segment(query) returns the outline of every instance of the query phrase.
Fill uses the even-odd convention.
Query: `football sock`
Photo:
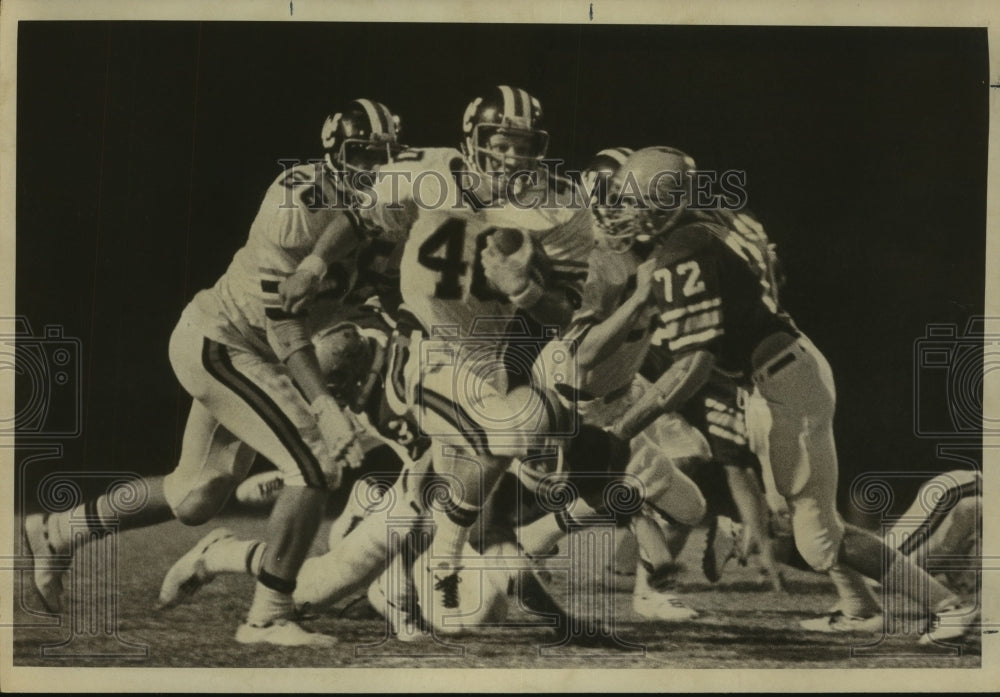
[[[217,541],[205,551],[203,558],[206,571],[212,574],[225,573],[248,573],[256,578],[260,570],[264,553],[267,547],[266,543],[256,540],[241,540],[234,538],[228,538]]]
[[[550,513],[529,524],[517,528],[517,539],[523,550],[530,556],[539,556],[549,554],[565,533],[564,528],[560,525],[560,521],[554,513]]]
[[[866,583],[863,575],[847,566],[837,564],[829,569],[828,574],[838,593],[840,608],[844,614],[851,617],[866,618],[878,614],[881,610],[879,602],[872,591]]]
[[[923,605],[914,609],[919,612],[935,611],[954,603],[956,595],[922,569],[909,558],[895,550],[886,546],[881,538],[865,530],[849,525],[846,528],[840,556],[844,562],[869,577],[882,582],[887,597],[899,592]],[[888,569],[883,565],[888,559]]]
[[[667,546],[666,538],[662,530],[656,522],[644,514],[638,514],[632,518],[630,525],[635,535],[640,553],[640,562],[644,562],[648,567],[649,572],[671,562],[672,558]]]
[[[260,627],[265,626],[277,619],[290,618],[294,613],[294,606],[290,594],[269,587],[259,580],[256,585],[253,600],[247,616],[247,624]]]
[[[175,517],[163,497],[163,477],[150,477],[119,485],[110,491],[71,509],[50,515],[47,522],[47,530],[50,544],[57,554],[73,553],[78,546],[94,538],[130,529],[149,526],[170,520]]]
[[[118,526],[118,518],[110,508],[106,495],[102,495],[96,499],[92,499],[68,511],[64,511],[51,515],[48,520],[49,541],[54,550],[60,554],[75,550],[77,546],[94,536],[102,536],[114,532]]]
[[[446,511],[435,509],[433,515],[436,530],[432,545],[435,557],[443,559],[457,565],[462,555],[470,534],[470,528],[478,518],[481,508],[463,501],[458,501],[453,499]]]

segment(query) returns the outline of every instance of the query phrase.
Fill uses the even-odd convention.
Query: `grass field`
[[[836,598],[823,576],[788,570],[789,594],[764,590],[754,569],[731,564],[719,585],[708,584],[699,569],[704,532],[697,530],[680,561],[687,568],[680,574],[677,592],[702,614],[696,621],[666,624],[645,620],[632,612],[630,591],[622,585],[613,597],[618,618],[615,630],[620,646],[559,646],[552,629],[538,625],[538,618],[515,610],[507,619],[522,626],[493,628],[444,642],[425,641],[406,643],[386,638],[386,624],[359,600],[341,614],[320,617],[306,624],[312,629],[340,637],[337,650],[300,649],[240,645],[232,638],[248,607],[253,585],[247,576],[222,576],[201,591],[193,603],[162,612],[152,610],[162,578],[168,567],[211,527],[188,528],[176,522],[150,529],[123,533],[113,547],[91,544],[76,556],[72,578],[89,579],[70,583],[67,597],[74,596],[71,613],[59,618],[41,613],[20,579],[15,583],[14,664],[22,666],[322,667],[555,668],[971,668],[980,666],[980,638],[969,638],[956,648],[918,646],[915,633],[896,633],[883,637],[861,634],[818,634],[799,630],[799,620],[825,612]],[[247,537],[261,534],[265,520],[252,517],[228,517],[218,522]],[[561,572],[554,574],[553,589],[566,585]],[[325,527],[318,539],[326,540]]]

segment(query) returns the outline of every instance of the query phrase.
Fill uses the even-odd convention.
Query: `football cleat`
[[[225,528],[219,528],[209,533],[175,563],[166,574],[160,591],[157,609],[167,609],[186,601],[202,587],[215,577],[205,569],[204,555],[211,546],[224,539],[236,537],[231,531]]]
[[[376,610],[384,615],[389,624],[391,634],[400,641],[409,642],[421,639],[427,635],[427,630],[421,618],[416,598],[415,588],[404,579],[400,579],[402,588],[392,598],[386,587],[389,582],[388,571],[370,585],[367,594],[368,601]]]
[[[828,633],[851,632],[863,632],[867,633],[882,632],[884,628],[884,615],[876,614],[865,618],[849,616],[838,609],[830,614],[821,617],[800,621],[800,627],[807,631]]]
[[[739,553],[740,539],[742,535],[742,525],[725,516],[717,516],[712,519],[709,528],[702,566],[705,577],[711,582],[715,583],[720,580],[725,565],[732,559],[738,559],[741,564],[745,564],[745,560],[741,559]]]
[[[260,626],[244,623],[237,630],[235,637],[236,641],[243,644],[265,643],[274,645],[285,646],[328,648],[336,645],[339,641],[333,636],[308,631],[295,622],[289,619],[277,619]]]
[[[964,636],[976,627],[981,614],[979,609],[973,602],[963,601],[936,613],[931,619],[927,630],[920,639],[920,644],[927,645],[938,642],[960,638]]]
[[[647,618],[661,621],[674,622],[693,620],[698,617],[698,612],[689,607],[680,598],[670,593],[648,590],[633,595],[633,608],[636,613]]]
[[[413,572],[420,589],[430,591],[430,598],[418,598],[424,618],[435,631],[441,634],[456,634],[463,631],[462,623],[458,621],[446,622],[447,618],[460,616],[461,612],[461,602],[460,591],[462,567],[448,562],[442,562],[433,567],[429,566],[430,561],[428,552],[416,560]]]
[[[51,545],[48,533],[48,515],[32,514],[26,516],[23,524],[26,550],[31,558],[31,576],[34,589],[45,609],[51,613],[58,613],[62,611],[63,576],[71,558],[67,555],[62,565],[57,563],[58,552]]]

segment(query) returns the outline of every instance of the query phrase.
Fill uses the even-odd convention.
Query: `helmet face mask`
[[[592,197],[592,211],[601,245],[612,251],[626,253],[637,244],[645,246],[668,233],[685,211],[688,198],[689,174],[694,168],[694,161],[682,152],[667,148],[647,148],[628,155],[610,178],[605,195]]]
[[[343,171],[357,173],[374,171],[380,166],[392,162],[403,147],[393,140],[382,138],[374,134],[370,139],[348,138],[343,141],[335,161]]]
[[[468,105],[463,121],[464,142],[463,149],[468,165],[472,171],[482,176],[493,192],[501,192],[513,184],[518,188],[523,188],[525,178],[535,176],[547,151],[549,137],[547,132],[540,128],[542,113],[540,102],[522,89],[499,85],[489,96],[478,98]]]
[[[352,189],[351,182],[356,181],[360,175],[371,173],[380,166],[393,161],[395,156],[405,147],[399,143],[400,120],[385,105],[366,99],[357,99],[326,119],[321,134],[327,168],[336,176],[340,178],[348,189]]]

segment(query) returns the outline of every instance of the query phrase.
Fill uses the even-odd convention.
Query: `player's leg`
[[[933,573],[936,578],[956,592],[969,599],[975,599],[978,582],[978,557],[981,553],[982,505],[980,473],[970,470],[956,470],[940,474],[923,484],[911,505],[884,537],[886,543]]]
[[[328,494],[328,482],[339,473],[339,465],[330,456],[307,405],[282,365],[268,361],[252,352],[225,346],[203,338],[198,342],[195,336],[176,336],[171,342],[171,359],[181,383],[233,436],[269,459],[282,471],[285,483],[269,519],[255,592],[246,623],[237,632],[237,641],[288,644],[330,644],[333,638],[307,633],[293,622],[294,606],[291,596],[298,571],[313,541]],[[208,375],[212,380],[201,379],[202,374]]]
[[[852,527],[847,531],[835,508],[838,470],[832,423],[835,399],[832,373],[826,360],[806,339],[793,344],[789,350],[794,358],[777,371],[760,371],[755,377],[757,389],[767,402],[771,420],[768,438],[768,448],[776,486],[788,502],[796,545],[803,558],[814,570],[827,572],[837,588],[840,599],[840,612],[804,627],[824,631],[852,628],[881,630],[883,625],[877,610],[878,604],[861,574],[880,580],[893,592],[894,579],[917,579],[916,587],[927,588],[925,611],[932,615],[953,610],[960,604],[957,597],[903,556],[887,548],[877,536]],[[891,559],[888,572],[883,574],[882,559]]]
[[[430,473],[431,455],[427,453],[416,463],[408,463],[391,489],[380,495],[375,494],[363,478],[353,490],[348,509],[353,509],[352,519],[361,511],[361,517],[343,537],[338,538],[331,534],[329,553],[306,560],[299,574],[294,599],[297,607],[322,608],[333,604],[370,583],[386,569],[399,547],[399,541],[426,518],[425,486],[432,477]]]
[[[518,420],[520,414],[535,412],[522,409],[502,391],[502,386],[493,384],[489,376],[502,371],[502,365],[492,372],[479,365],[472,366],[456,358],[457,365],[425,367],[411,403],[423,431],[431,435],[435,471],[440,480],[438,505],[433,506],[434,537],[431,546],[418,560],[418,588],[432,588],[432,600],[422,599],[421,606],[429,623],[440,631],[460,630],[460,622],[447,623],[443,621],[446,616],[461,615],[460,573],[463,567],[462,558],[469,542],[472,526],[478,520],[484,504],[513,458],[527,453],[527,436]]]
[[[840,548],[844,533],[844,524],[836,510],[838,467],[832,429],[835,395],[831,371],[822,356],[815,356],[801,344],[793,343],[790,349],[793,359],[780,370],[769,375],[766,369],[755,374],[758,393],[766,400],[768,424],[766,443],[777,491],[785,498],[789,508],[794,540],[799,553],[812,569],[828,574],[838,593],[840,611],[832,616],[804,622],[803,628],[833,631],[840,629],[879,629],[882,625],[879,603],[862,577],[849,562],[840,563]]]
[[[36,555],[72,555],[80,542],[91,536],[72,535],[72,524],[85,522],[90,530],[103,534],[110,532],[112,522],[118,531],[145,527],[177,518],[186,524],[197,525],[209,520],[223,505],[233,489],[245,475],[252,463],[253,453],[215,419],[204,404],[194,399],[186,423],[180,459],[174,471],[165,477],[152,477],[122,485],[108,493],[86,502],[75,509],[48,516],[33,515],[24,520],[30,550]],[[63,570],[54,570],[38,563],[33,578],[47,608],[53,611],[59,610]],[[117,497],[143,496],[135,490],[144,487],[147,500],[143,507],[116,506]],[[213,380],[210,376],[192,371],[190,379],[207,384]]]
[[[658,421],[632,441],[632,456],[625,472],[638,480],[646,503],[644,511],[633,517],[631,524],[636,537],[638,552],[635,587],[633,593],[633,608],[638,614],[655,619],[673,621],[693,619],[698,615],[670,590],[675,572],[675,557],[671,553],[668,540],[655,516],[669,526],[688,530],[699,523],[705,515],[706,505],[703,495],[693,481],[681,472],[667,456],[671,442],[677,442],[669,435],[679,430],[677,424],[657,428]],[[667,419],[678,419],[677,415],[665,415]]]

